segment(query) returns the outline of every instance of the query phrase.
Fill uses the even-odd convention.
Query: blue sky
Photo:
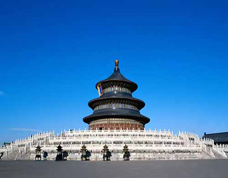
[[[141,112],[152,119],[146,128],[169,129],[176,133],[180,130],[192,132],[201,135],[205,132],[218,132],[227,131],[228,117],[228,1],[175,1],[88,1],[12,1],[1,1],[0,11],[0,143],[26,137],[39,131],[45,131],[54,130],[58,132],[65,129],[80,128],[88,128],[82,119],[93,112],[88,106],[88,101],[98,96],[95,83],[109,76],[113,71],[115,58],[119,59],[122,74],[139,85],[139,89],[134,93],[134,97],[145,100],[146,106]]]

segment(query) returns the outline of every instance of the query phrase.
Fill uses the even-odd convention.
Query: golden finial
[[[115,65],[116,71],[119,67],[119,60],[115,60]]]

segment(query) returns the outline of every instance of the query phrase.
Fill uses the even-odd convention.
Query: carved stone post
[[[38,160],[36,159],[41,160],[41,147],[38,145],[36,148],[36,153],[35,160]]]
[[[125,145],[123,149],[123,157],[124,161],[129,161],[130,160],[130,156],[131,156],[127,145]]]
[[[86,156],[86,147],[87,146],[83,145],[80,152],[81,152],[81,161],[85,161],[87,159]]]
[[[57,148],[57,152],[56,161],[62,161],[63,160],[63,156],[62,152],[63,150],[61,146],[59,145]]]
[[[107,145],[104,145],[103,152],[103,161],[110,161],[110,157],[112,156],[110,151],[109,150]]]

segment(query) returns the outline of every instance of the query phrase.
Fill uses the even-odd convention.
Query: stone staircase
[[[19,154],[17,158],[15,159],[18,160],[29,160],[30,158],[30,151],[27,152],[23,154]]]
[[[211,159],[215,158],[214,154],[213,153],[209,153],[205,151],[202,151],[202,159]]]
[[[30,147],[31,146],[27,145],[24,147],[14,147],[14,148],[9,150],[8,152],[8,156],[5,152],[5,155],[3,155],[2,160],[29,160],[30,156]]]
[[[19,150],[14,150],[12,153],[7,155],[8,156],[3,156],[2,160],[16,160],[17,157],[19,153]]]
[[[214,153],[216,159],[226,159],[227,157],[228,156],[224,153],[221,153],[221,152],[215,149],[213,149],[213,153]]]

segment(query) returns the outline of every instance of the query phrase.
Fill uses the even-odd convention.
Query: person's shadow
[[[0,161],[3,156],[4,154],[2,151],[0,154]]]
[[[90,160],[91,152],[87,150],[86,151],[86,160],[89,161]]]

